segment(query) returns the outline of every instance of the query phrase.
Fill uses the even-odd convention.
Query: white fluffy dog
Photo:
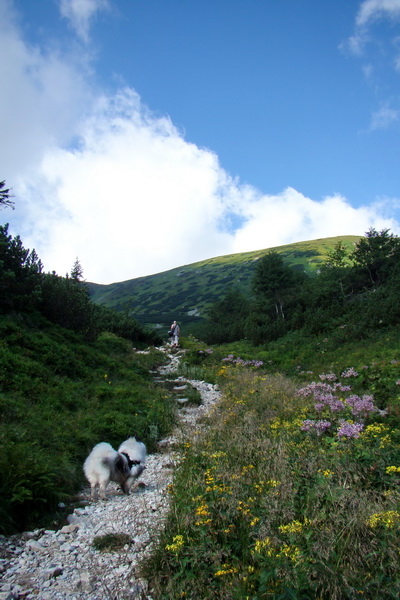
[[[146,447],[144,443],[134,437],[130,437],[121,444],[118,450],[118,452],[127,458],[129,466],[131,470],[130,479],[132,480],[130,485],[132,485],[134,479],[138,478],[145,468],[147,453]]]
[[[85,461],[83,468],[85,475],[91,486],[91,498],[95,499],[96,487],[99,486],[99,496],[105,500],[105,491],[110,481],[118,483],[125,494],[129,494],[131,486],[136,478],[143,472],[146,455],[146,449],[144,444],[135,440],[135,438],[130,438],[120,446],[125,448],[125,444],[127,444],[126,450],[122,452],[114,450],[110,444],[105,442],[101,442],[94,447]],[[135,453],[135,444],[137,445]]]

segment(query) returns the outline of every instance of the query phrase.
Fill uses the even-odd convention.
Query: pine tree
[[[78,282],[83,280],[83,269],[78,258],[78,256],[75,261],[71,270],[70,275],[73,280]]]
[[[5,188],[5,181],[0,181],[0,207],[10,207],[14,209],[14,202],[9,199],[13,196],[10,193],[10,189]]]

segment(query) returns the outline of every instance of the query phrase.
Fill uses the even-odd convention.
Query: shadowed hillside
[[[141,323],[153,326],[168,327],[175,318],[190,330],[203,320],[210,305],[221,298],[232,287],[247,294],[256,261],[272,250],[278,252],[289,266],[305,271],[309,274],[316,272],[328,254],[340,240],[347,247],[352,247],[360,236],[340,236],[296,243],[262,250],[222,256],[187,265],[157,274],[106,285],[92,283],[88,284],[91,297],[94,302],[121,311],[127,311]]]

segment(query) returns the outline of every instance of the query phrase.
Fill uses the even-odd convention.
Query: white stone
[[[149,456],[138,486],[130,496],[122,495],[116,484],[110,484],[107,489],[108,501],[90,502],[90,489],[83,490],[81,496],[84,506],[77,508],[67,518],[68,524],[57,531],[39,529],[19,536],[0,536],[0,548],[7,548],[6,559],[0,563],[2,578],[0,590],[0,600],[14,600],[18,598],[28,600],[110,600],[114,598],[123,598],[127,600],[152,599],[147,590],[147,583],[134,577],[132,571],[140,559],[151,551],[153,543],[165,520],[169,505],[168,485],[172,483],[174,468],[180,463],[180,457],[176,449],[185,438],[199,428],[198,421],[221,396],[214,385],[180,377],[175,380],[196,388],[201,393],[202,405],[188,408],[182,406],[177,414],[181,424],[173,434],[158,443],[159,452]],[[134,542],[118,552],[98,552],[93,545],[93,537],[105,533],[127,533]],[[176,373],[182,350],[171,356],[168,349],[164,348],[170,362],[157,372]],[[15,588],[19,596],[14,595]]]

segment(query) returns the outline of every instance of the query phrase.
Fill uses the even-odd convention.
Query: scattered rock
[[[180,425],[172,435],[158,442],[159,452],[148,456],[145,469],[133,492],[128,496],[123,495],[116,484],[110,483],[107,489],[107,501],[90,501],[90,488],[84,489],[80,496],[83,506],[76,508],[67,518],[68,523],[58,531],[39,529],[16,536],[0,536],[0,600],[152,600],[147,582],[135,577],[135,567],[150,552],[165,521],[169,506],[168,486],[172,483],[174,470],[180,459],[177,449],[181,441],[198,429],[198,421],[220,397],[217,387],[202,381],[189,380],[179,377],[176,382],[181,390],[190,385],[200,392],[203,403],[199,406],[185,406],[187,399],[180,399],[179,419]],[[133,543],[125,545],[122,550],[111,552],[101,552],[93,547],[93,538],[111,533],[123,533],[129,535]],[[172,355],[170,347],[161,347],[162,351],[166,352],[169,362],[157,371],[157,377],[176,373],[183,350],[177,350]]]

